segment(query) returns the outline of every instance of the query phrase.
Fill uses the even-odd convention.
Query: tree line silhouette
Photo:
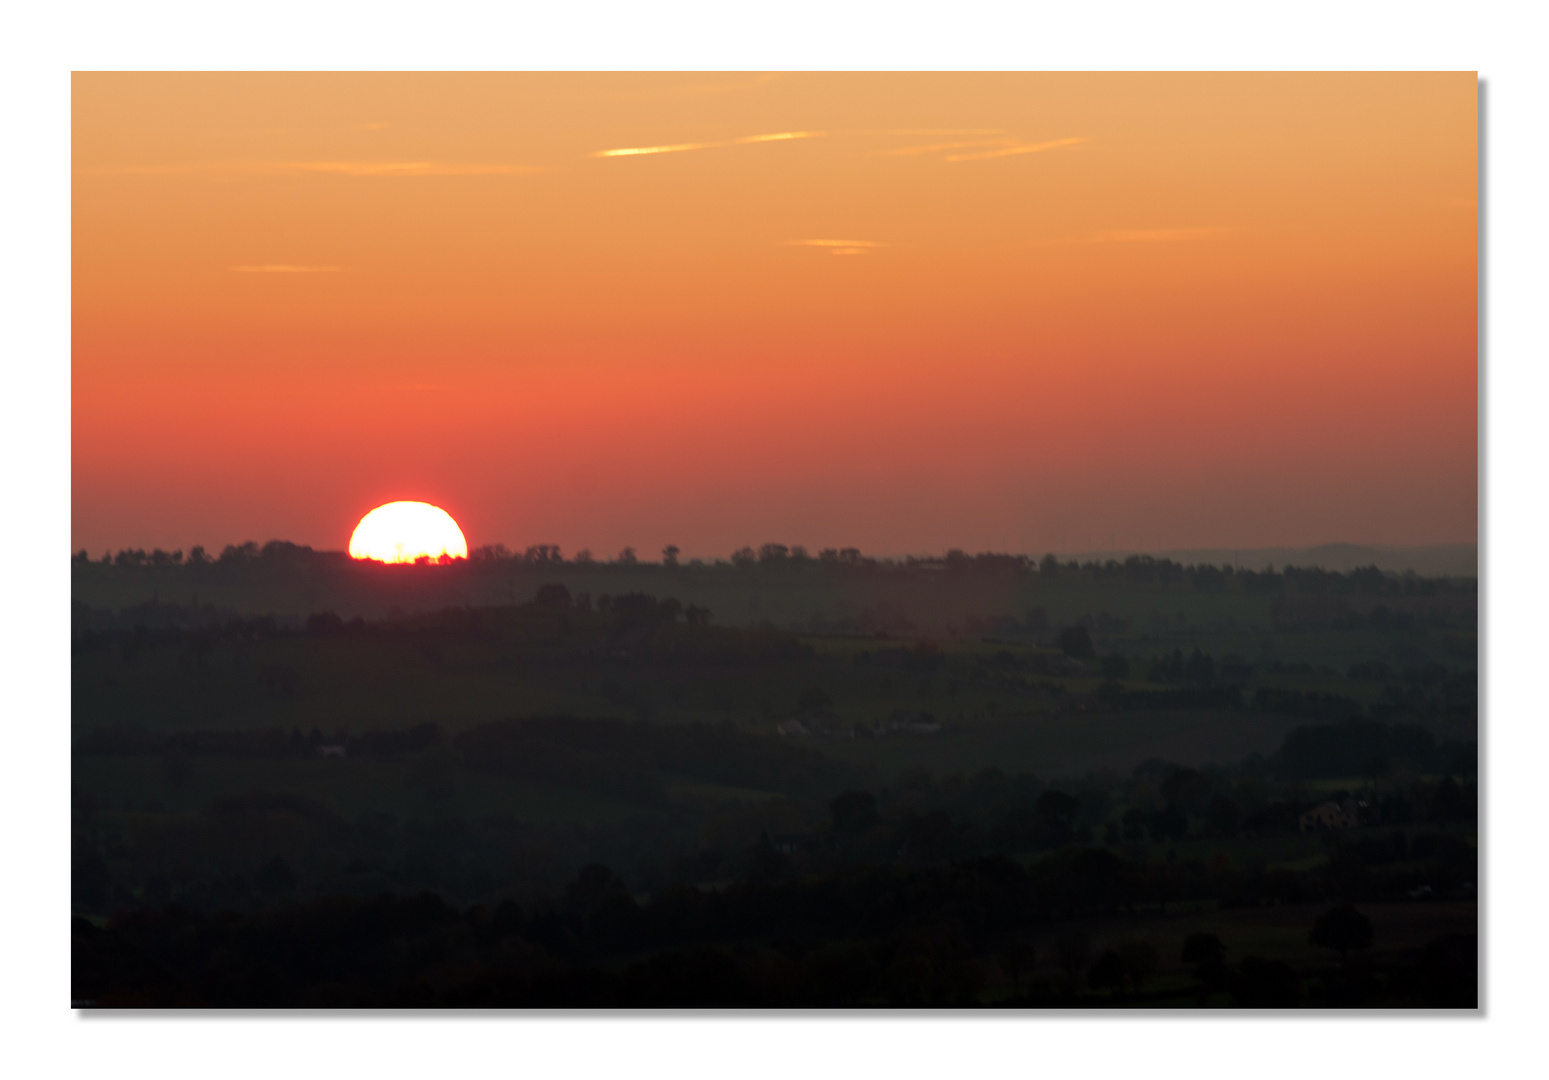
[[[973,555],[954,549],[941,556],[882,558],[865,556],[856,548],[824,549],[813,556],[803,546],[768,543],[736,550],[726,559],[681,561],[677,545],[665,546],[660,563],[641,562],[632,546],[623,548],[612,560],[597,560],[585,549],[567,561],[558,545],[533,545],[518,553],[498,543],[471,549],[466,565],[473,570],[503,566],[656,569],[667,570],[815,570],[879,574],[928,572],[997,577],[1076,577],[1089,580],[1121,580],[1139,584],[1180,585],[1197,592],[1274,596],[1286,594],[1338,597],[1430,597],[1477,593],[1475,578],[1422,577],[1411,573],[1392,573],[1370,566],[1343,572],[1313,567],[1290,567],[1241,570],[1230,565],[1186,564],[1141,554],[1118,559],[1083,561],[989,552]],[[284,541],[271,541],[263,545],[251,541],[227,546],[213,559],[201,545],[184,552],[125,548],[94,561],[84,549],[72,559],[77,570],[180,569],[191,572],[266,566],[336,566],[353,562],[342,552],[321,551]]]

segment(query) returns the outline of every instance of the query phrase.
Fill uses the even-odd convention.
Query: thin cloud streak
[[[814,239],[805,239],[786,242],[791,246],[803,246],[827,248],[878,248],[888,246],[882,242],[859,240]]]
[[[829,254],[837,256],[854,256],[870,254],[873,250],[888,246],[883,242],[860,240],[819,239],[807,239],[786,242],[787,246],[798,246],[815,248],[828,251]]]
[[[1180,228],[1141,230],[1116,230],[1097,233],[1085,242],[1091,243],[1156,243],[1179,242],[1235,233],[1238,229],[1226,227],[1197,227],[1193,228]]]
[[[826,136],[826,132],[815,131],[811,132],[803,131],[796,131],[751,136],[730,140],[734,144],[748,144],[820,137]]]
[[[1005,146],[1014,144],[1014,140],[1006,139],[980,140],[960,141],[898,148],[881,152],[880,156],[912,156],[967,148],[989,146]]]
[[[612,149],[595,152],[588,156],[596,158],[626,157],[680,152],[730,146],[824,137],[828,133],[819,131],[797,131],[765,134],[719,141],[662,145],[656,146]]]
[[[284,163],[274,167],[277,172],[319,173],[352,176],[466,176],[489,175],[521,175],[545,171],[542,167],[534,166],[421,161],[417,162],[300,162]]]
[[[324,273],[341,272],[342,268],[335,266],[316,266],[277,264],[265,264],[261,265],[253,265],[233,266],[229,268],[231,272],[241,273],[284,274],[307,273]]]
[[[1072,137],[1040,143],[1011,146],[1003,149],[973,154],[949,155],[944,160],[950,162],[959,162],[981,160],[1044,152],[1049,150],[1090,141],[1087,137]]]
[[[205,174],[286,175],[323,174],[364,177],[474,176],[485,175],[521,175],[549,171],[541,166],[424,161],[316,161],[312,162],[245,163],[208,163],[113,167],[95,171],[123,175],[182,175]]]
[[[876,136],[997,136],[1006,134],[1006,128],[946,128],[944,129],[844,129],[833,134]]]
[[[615,149],[596,152],[589,156],[599,158],[605,158],[635,156],[680,152],[700,149],[729,144],[721,143],[685,143],[647,147],[625,148]]]

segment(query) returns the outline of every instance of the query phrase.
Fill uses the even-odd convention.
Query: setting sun
[[[423,558],[440,561],[467,557],[468,551],[464,536],[454,519],[444,509],[422,502],[400,501],[379,506],[363,517],[352,534],[348,548],[351,558],[376,560],[391,563],[408,563]]]

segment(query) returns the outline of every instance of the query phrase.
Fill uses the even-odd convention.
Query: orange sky
[[[706,557],[769,541],[894,553],[1273,546],[1340,541],[1404,544],[1473,541],[1477,514],[1477,81],[1471,73],[1402,75],[825,74],[733,75],[75,75],[73,85],[73,547],[175,547],[279,538],[341,550],[362,513],[392,499],[429,500],[454,514],[470,542],[655,552],[667,542]]]

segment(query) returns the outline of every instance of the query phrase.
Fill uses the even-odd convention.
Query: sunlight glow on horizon
[[[362,518],[351,537],[348,549],[351,558],[392,563],[412,563],[421,558],[437,561],[468,558],[468,548],[461,529],[446,511],[427,503],[412,501],[399,501],[377,507]]]

